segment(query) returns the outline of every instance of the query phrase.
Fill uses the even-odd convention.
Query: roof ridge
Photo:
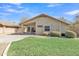
[[[24,21],[25,22],[21,22],[20,24],[33,20],[33,19],[38,17],[45,16],[55,19],[58,21],[65,22],[63,23],[70,24],[64,21],[62,21],[52,16],[50,16],[47,14],[41,13],[43,14],[40,14],[29,19]]]

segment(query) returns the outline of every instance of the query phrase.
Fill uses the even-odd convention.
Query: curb
[[[7,53],[12,42],[10,42],[6,48],[3,53],[3,56],[7,56]]]

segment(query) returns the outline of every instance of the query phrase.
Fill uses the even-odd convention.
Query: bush
[[[78,35],[74,32],[69,30],[67,30],[65,34],[65,37],[70,38],[76,38],[77,36]]]
[[[49,36],[56,37],[60,37],[61,35],[61,33],[57,31],[54,31],[50,32]]]
[[[41,35],[46,36],[50,35],[49,34],[49,32],[45,32]]]

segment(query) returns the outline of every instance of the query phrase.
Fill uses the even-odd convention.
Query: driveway
[[[2,56],[5,50],[9,43],[0,43],[0,56]]]
[[[0,56],[4,54],[3,53],[10,42],[15,41],[22,40],[23,38],[33,36],[31,37],[36,36],[37,37],[41,37],[43,36],[33,35],[0,35]]]
[[[5,50],[9,43],[9,42],[16,41],[20,40],[26,37],[30,37],[27,35],[0,35],[0,56],[4,54],[3,53]]]
[[[26,37],[28,37],[28,35],[0,35],[0,40],[1,44],[3,42],[8,42],[20,40]]]

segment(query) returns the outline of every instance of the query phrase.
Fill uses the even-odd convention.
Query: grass
[[[8,52],[8,55],[11,56],[79,56],[79,40],[72,39],[66,38],[57,38],[49,37],[45,38],[33,37],[30,37],[26,38],[22,39],[24,40],[17,41],[12,43]]]

